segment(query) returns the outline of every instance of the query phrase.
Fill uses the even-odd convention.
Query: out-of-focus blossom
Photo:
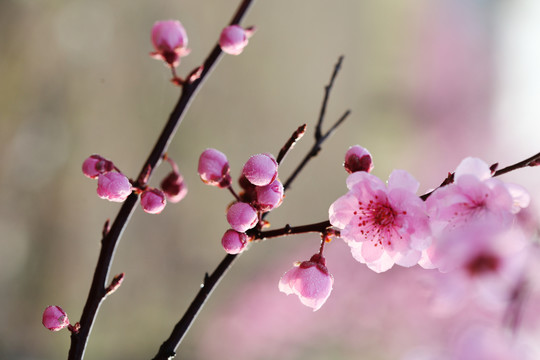
[[[411,266],[416,264],[420,258],[421,252],[429,246],[431,240],[428,219],[425,209],[425,203],[415,194],[420,184],[408,173],[402,170],[394,170],[391,174],[388,181],[388,187],[378,178],[365,172],[355,172],[347,177],[347,185],[349,192],[334,202],[329,209],[329,216],[331,224],[341,230],[341,236],[351,248],[352,253],[355,258],[377,272],[382,272],[388,270],[395,264],[403,266]]]
[[[206,184],[223,188],[227,187],[231,184],[230,169],[226,155],[221,152],[210,147],[201,153],[198,165],[198,172],[201,179]]]
[[[240,253],[245,250],[248,242],[248,236],[244,233],[243,233],[230,229],[225,232],[222,238],[222,245],[226,252],[230,254],[236,254]]]
[[[454,183],[438,189],[428,198],[426,202],[431,220],[432,228],[436,233],[445,229],[449,230],[478,220],[500,224],[507,224],[512,221],[513,215],[521,208],[528,206],[529,202],[529,195],[521,186],[509,185],[491,176],[491,171],[488,165],[480,159],[470,157],[463,160],[456,169],[454,176]]]
[[[144,191],[141,196],[141,206],[146,213],[153,214],[158,214],[162,212],[166,205],[166,200],[164,192],[158,189],[151,188]]]
[[[131,194],[132,190],[131,184],[126,176],[117,172],[109,172],[98,176],[98,182],[97,193],[99,197],[115,202],[121,202],[125,201],[127,197]]]
[[[254,32],[254,28],[245,29],[238,25],[232,25],[224,28],[220,36],[219,44],[223,52],[232,55],[239,55],[248,44],[248,40]]]
[[[52,331],[58,331],[65,328],[69,325],[69,321],[68,317],[61,307],[57,306],[49,306],[44,310],[42,320],[43,325],[48,329]]]
[[[244,232],[254,227],[258,222],[258,218],[257,211],[250,205],[246,203],[241,202],[237,202],[230,206],[227,212],[227,220],[233,229],[239,232]]]
[[[374,166],[371,155],[368,150],[358,145],[355,145],[350,147],[346,153],[345,158],[344,166],[346,171],[349,173],[360,171],[371,172]]]
[[[188,55],[190,51],[187,47],[188,41],[187,33],[181,23],[176,20],[167,20],[163,21],[157,21],[153,26],[151,34],[152,43],[156,51],[151,53],[152,57],[165,61],[170,66],[174,67],[178,66],[181,57]]]
[[[276,179],[278,172],[278,165],[274,157],[270,154],[258,154],[250,157],[243,167],[242,174],[246,177],[248,181],[257,186],[265,186],[271,183]]]
[[[296,294],[304,305],[313,308],[313,311],[318,310],[327,300],[332,290],[334,280],[332,276],[325,265],[325,259],[318,254],[314,254],[309,261],[299,262],[295,263],[294,267],[283,275],[279,283],[279,290],[287,295],[292,294]]]

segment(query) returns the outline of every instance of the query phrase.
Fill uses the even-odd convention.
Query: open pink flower
[[[431,240],[427,216],[424,202],[415,194],[420,184],[408,173],[403,170],[395,170],[391,173],[388,183],[388,187],[377,177],[365,172],[355,172],[347,177],[347,185],[349,192],[335,201],[329,209],[329,217],[331,224],[341,230],[341,236],[351,248],[354,258],[377,272],[382,272],[388,270],[395,264],[403,266],[411,266],[416,264],[420,258],[421,251],[429,246]]]
[[[438,230],[455,228],[477,220],[487,221],[499,224],[508,224],[516,213],[522,208],[528,206],[529,196],[523,188],[512,184],[507,184],[491,176],[491,171],[486,163],[479,159],[470,157],[463,160],[456,169],[454,176],[454,183],[438,189],[428,198],[426,202],[434,230]]]
[[[313,308],[314,311],[318,310],[327,300],[332,290],[334,280],[325,265],[325,259],[318,254],[314,254],[309,261],[299,262],[295,263],[294,267],[283,275],[279,283],[279,290],[287,295],[292,294],[296,294],[304,305]]]

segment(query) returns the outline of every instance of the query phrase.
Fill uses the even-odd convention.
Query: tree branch
[[[83,358],[88,338],[100,306],[106,295],[107,280],[114,254],[122,234],[134,210],[139,199],[137,194],[132,193],[123,204],[109,231],[103,236],[101,249],[89,293],[81,316],[79,332],[71,334],[71,344],[67,360],[79,360]],[[204,81],[217,64],[222,55],[221,48],[217,44],[205,60],[200,77],[192,82],[183,85],[181,95],[153,149],[142,167],[138,179],[144,176],[148,170],[148,179],[153,171],[160,162],[184,117],[187,110]],[[243,0],[231,21],[231,25],[239,23],[242,19],[254,0]]]

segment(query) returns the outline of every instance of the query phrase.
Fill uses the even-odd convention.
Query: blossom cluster
[[[261,217],[263,213],[270,211],[282,203],[284,192],[283,186],[278,177],[278,164],[273,155],[265,153],[251,156],[243,167],[239,183],[243,190],[238,196],[232,189],[229,163],[226,156],[218,150],[209,148],[200,155],[198,167],[199,176],[204,183],[221,188],[227,188],[233,192],[237,200],[227,209],[227,220],[231,228],[225,232],[222,238],[222,244],[226,252],[230,254],[238,254],[245,250],[250,238],[246,233],[249,230],[262,225]]]
[[[521,226],[517,214],[529,205],[530,198],[526,190],[519,185],[506,183],[493,176],[494,170],[481,159],[469,157],[463,160],[443,185],[422,198],[416,195],[420,184],[405,170],[394,170],[386,183],[366,171],[352,171],[346,181],[349,191],[334,202],[329,209],[329,222],[340,231],[340,237],[349,245],[353,258],[379,273],[389,270],[394,264],[409,267],[417,264],[427,269],[437,269],[442,272],[452,272],[460,277],[459,285],[481,282],[492,284],[493,292],[507,298],[522,274],[523,255],[530,242],[530,234]]]
[[[162,212],[166,205],[167,199],[173,203],[178,202],[184,198],[187,193],[187,188],[184,183],[182,175],[179,173],[177,165],[169,158],[166,158],[174,169],[161,181],[161,190],[156,188],[145,186],[147,185],[134,184],[115,166],[113,162],[104,158],[99,155],[92,155],[83,162],[82,168],[83,174],[89,178],[98,180],[97,193],[99,197],[115,202],[124,202],[133,191],[141,194],[141,206],[144,211],[151,214],[157,214]]]

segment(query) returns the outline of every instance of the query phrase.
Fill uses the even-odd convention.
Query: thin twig
[[[72,333],[68,360],[79,360],[83,358],[89,335],[101,304],[106,295],[107,280],[114,254],[122,234],[134,210],[139,199],[138,194],[132,193],[123,204],[109,231],[104,235],[100,252],[89,293],[80,320],[80,330],[76,333]],[[217,64],[222,55],[221,48],[217,44],[205,60],[200,77],[192,82],[184,85],[179,99],[153,149],[145,162],[137,179],[144,177],[148,170],[148,179],[166,151],[185,115],[186,111],[206,78]],[[231,24],[238,24],[254,0],[243,0],[232,19]]]
[[[334,68],[329,84],[325,88],[325,93],[321,107],[319,118],[316,127],[315,134],[315,138],[317,142],[322,135],[322,124],[324,120],[327,105],[330,93],[333,86],[334,82],[341,67],[342,62],[344,58],[343,54],[339,58]]]

